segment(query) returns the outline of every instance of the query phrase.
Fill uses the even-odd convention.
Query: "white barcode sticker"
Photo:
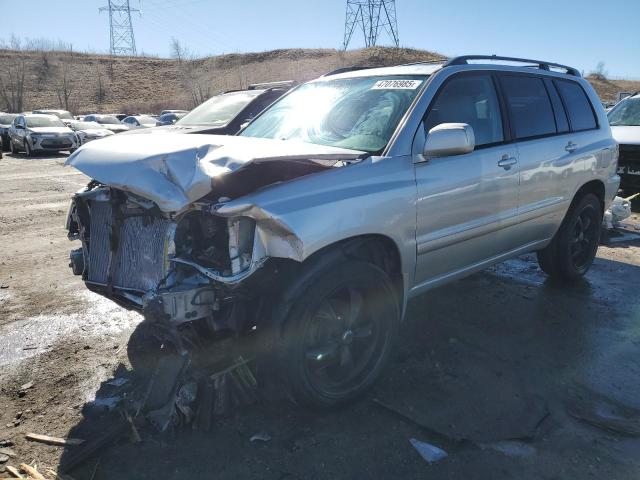
[[[417,88],[422,82],[422,80],[380,80],[373,85],[372,89],[402,89],[413,90]]]

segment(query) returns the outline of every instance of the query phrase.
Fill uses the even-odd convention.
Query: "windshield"
[[[0,115],[0,124],[7,125],[11,124],[13,121],[17,116],[18,115],[12,115],[2,114],[4,115]]]
[[[105,115],[103,116],[98,116],[96,117],[96,121],[101,124],[121,124],[121,122],[114,116],[109,116]]]
[[[75,130],[100,129],[104,128],[101,125],[96,122],[85,122],[81,121],[71,124],[70,126]]]
[[[631,97],[623,100],[614,107],[608,114],[609,121],[611,126],[640,126],[640,97]]]
[[[386,77],[366,77],[321,81],[305,84],[280,100],[249,125],[241,134],[245,136],[278,139],[293,139],[316,144],[366,151],[373,153],[381,150],[386,146],[399,122],[418,93],[426,77],[422,76],[388,76]]]
[[[26,117],[26,127],[65,127],[64,123],[60,121],[57,117],[53,116],[44,116],[40,117]]]
[[[262,92],[260,91],[244,91],[225,94],[214,97],[210,99],[193,110],[176,123],[177,125],[188,126],[222,126],[228,123],[240,113],[240,111]]]

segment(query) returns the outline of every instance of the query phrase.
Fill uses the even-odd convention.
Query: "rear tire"
[[[544,249],[537,252],[538,263],[543,271],[553,278],[570,282],[577,280],[587,273],[592,264],[598,249],[603,212],[600,201],[595,194],[587,193],[571,206],[558,231],[549,245]]]
[[[354,400],[372,386],[383,369],[395,339],[400,318],[400,309],[391,278],[378,266],[362,261],[342,258],[338,261],[328,262],[307,278],[304,285],[296,291],[295,300],[286,318],[281,347],[278,353],[279,371],[284,373],[284,379],[289,393],[295,402],[314,408],[329,408]]]

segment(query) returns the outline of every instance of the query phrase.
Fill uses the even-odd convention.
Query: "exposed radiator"
[[[164,276],[163,269],[164,247],[168,231],[172,222],[166,219],[151,217],[138,217],[125,218],[120,232],[120,240],[117,250],[113,255],[112,282],[114,287],[145,291],[155,288]],[[91,201],[90,206],[90,214],[91,218],[88,271],[87,277],[90,282],[107,285],[112,217],[112,208],[109,202]]]

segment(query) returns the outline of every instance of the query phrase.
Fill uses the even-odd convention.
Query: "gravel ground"
[[[183,430],[159,435],[143,429],[141,444],[125,440],[106,448],[72,474],[77,480],[139,478],[256,478],[265,479],[328,478],[495,478],[541,479],[578,478],[637,479],[640,475],[640,439],[632,434],[634,425],[640,435],[640,263],[640,240],[602,245],[595,264],[583,282],[571,287],[556,286],[541,273],[531,254],[425,294],[411,303],[398,346],[386,374],[366,398],[339,411],[320,414],[299,409],[285,400],[261,403],[216,420],[213,430],[207,434]],[[87,182],[87,177],[63,165],[66,155],[32,158],[6,154],[0,162],[0,328],[0,440],[11,440],[16,455],[6,464],[35,463],[41,472],[56,466],[77,447],[51,447],[24,440],[25,432],[86,438],[99,435],[114,416],[89,407],[99,388],[128,370],[127,342],[141,317],[87,291],[68,268],[68,251],[75,246],[65,238],[64,223],[69,196]],[[429,465],[409,443],[410,437],[437,445],[448,452],[448,458]],[[578,418],[614,410],[625,417],[606,431]],[[267,442],[249,442],[250,436],[266,431],[272,439]],[[374,398],[394,408],[395,413],[373,402]],[[34,385],[20,394],[20,387],[30,381]],[[637,213],[631,222],[640,223]]]

